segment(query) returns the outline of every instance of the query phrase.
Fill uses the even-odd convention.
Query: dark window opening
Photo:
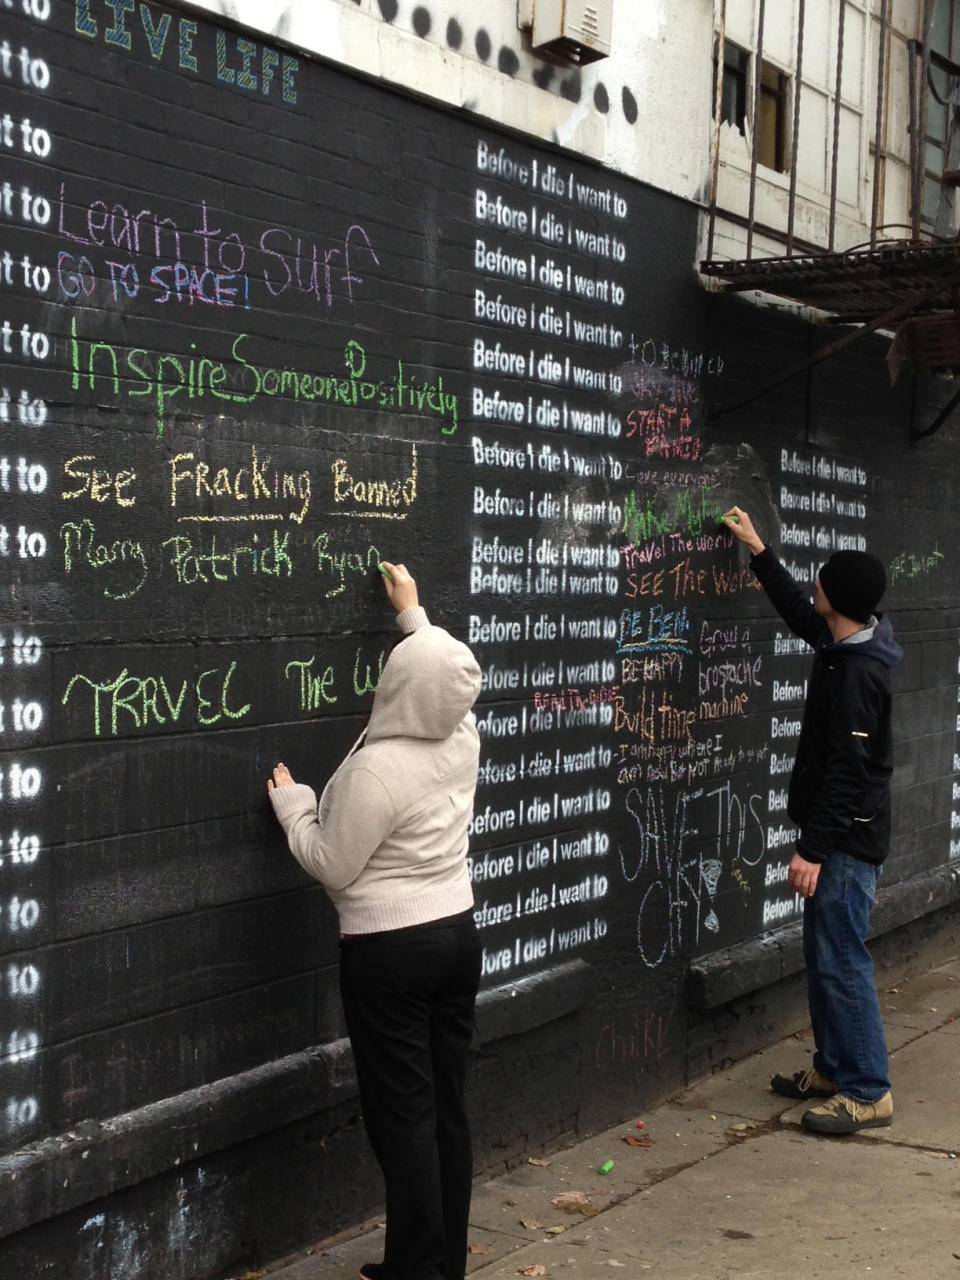
[[[747,115],[747,96],[750,53],[727,41],[724,46],[724,62],[721,93],[720,120],[734,126],[740,133],[744,135]],[[716,54],[714,64],[715,69],[714,82],[716,81]]]
[[[760,62],[760,90],[757,156],[759,164],[783,172],[786,168],[786,121],[789,77],[771,64]],[[747,120],[752,115],[751,68],[756,65],[754,55],[727,40],[724,45],[723,68],[720,99],[720,121],[731,125],[745,136]],[[717,70],[717,52],[715,48],[714,63],[714,84]]]

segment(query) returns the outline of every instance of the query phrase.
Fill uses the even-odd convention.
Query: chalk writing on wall
[[[13,607],[0,625],[0,949],[4,999],[0,1009],[0,1141],[6,1149],[109,1107],[128,1108],[154,1097],[158,1085],[132,1064],[153,1059],[161,1087],[171,1092],[304,1043],[304,1017],[283,1004],[265,1018],[223,1008],[185,1073],[168,1020],[148,992],[147,955],[190,951],[189,881],[163,905],[128,888],[176,857],[170,812],[188,845],[192,822],[230,824],[233,805],[209,786],[202,801],[179,782],[167,816],[143,789],[142,761],[163,792],[162,740],[176,769],[204,757],[200,742],[225,730],[258,734],[278,719],[306,725],[321,712],[354,719],[369,704],[389,648],[383,638],[346,628],[369,608],[377,566],[407,520],[417,521],[436,504],[437,450],[458,432],[462,393],[449,371],[425,367],[400,326],[371,329],[362,307],[403,274],[395,247],[386,253],[374,198],[323,199],[306,212],[299,176],[264,161],[268,151],[296,136],[303,65],[295,56],[175,14],[32,0],[14,13],[0,68],[14,104],[0,130],[9,163],[0,194],[7,235],[0,263],[0,489],[7,500],[0,528],[0,554]],[[126,74],[90,108],[90,89],[129,61],[234,99],[220,125],[231,139],[226,150],[271,174],[272,199],[258,202],[233,170],[168,147],[139,126],[139,101]],[[100,918],[83,904],[85,879],[117,856]],[[141,938],[166,911],[182,937],[141,946]],[[192,998],[249,1001],[241,992],[200,984]],[[109,164],[98,150],[105,113],[117,127]],[[124,992],[94,1011],[76,988]],[[245,96],[256,102],[264,137],[250,129]],[[207,143],[183,118],[184,145]],[[148,832],[155,852],[144,860],[138,832]],[[97,753],[116,741],[123,756]]]
[[[438,149],[435,110],[163,8],[32,1],[8,11],[13,33],[0,73],[11,102],[0,201],[6,236],[0,255],[0,560],[12,607],[0,623],[0,1113],[6,1150],[342,1035],[334,998],[335,930],[329,907],[290,861],[265,805],[266,767],[279,758],[318,788],[357,735],[393,640],[376,566],[387,557],[413,566],[432,616],[474,646],[484,671],[477,721],[483,746],[469,857],[488,988],[576,960],[628,966],[652,987],[692,954],[726,946],[796,918],[784,875],[794,838],[784,801],[804,693],[805,663],[793,638],[771,627],[757,584],[719,518],[745,476],[761,475],[785,559],[805,581],[833,548],[862,545],[870,515],[864,462],[765,438],[739,471],[705,423],[704,396],[725,378],[725,351],[708,351],[649,223],[649,192],[585,163],[446,116]],[[604,1017],[598,1066],[663,1059],[669,1011],[643,996]],[[941,572],[934,545],[900,567],[904,579]]]

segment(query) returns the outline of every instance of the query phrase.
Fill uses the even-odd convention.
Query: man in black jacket
[[[866,935],[880,867],[888,851],[890,835],[891,717],[891,671],[903,656],[887,619],[875,612],[887,584],[882,562],[864,551],[839,551],[830,557],[817,576],[813,603],[758,535],[747,513],[735,505],[722,517],[729,529],[752,553],[751,566],[776,610],[793,632],[815,649],[803,719],[789,788],[788,814],[800,831],[789,868],[788,881],[804,898],[803,941],[815,1052],[812,1069],[772,1078],[772,1089],[788,1098],[826,1098],[802,1116],[804,1127],[821,1133],[844,1134],[891,1123],[893,1111],[885,1036]]]

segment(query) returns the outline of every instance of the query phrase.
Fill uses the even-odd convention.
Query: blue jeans
[[[889,1090],[888,1054],[872,963],[866,940],[870,913],[874,903],[879,868],[843,853],[835,853],[822,865],[814,896],[806,899],[803,920],[803,939],[807,976],[809,1009],[815,1044],[814,1067],[836,1085],[837,1091],[861,1103],[874,1102]]]

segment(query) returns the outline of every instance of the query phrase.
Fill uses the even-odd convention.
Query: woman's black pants
[[[481,963],[481,948],[471,912],[426,925],[345,939],[340,951],[340,988],[357,1070],[361,1104],[368,1136],[384,1176],[386,1196],[385,1280],[464,1280],[467,1249],[467,1231],[472,1179],[472,1149],[463,1099]]]

